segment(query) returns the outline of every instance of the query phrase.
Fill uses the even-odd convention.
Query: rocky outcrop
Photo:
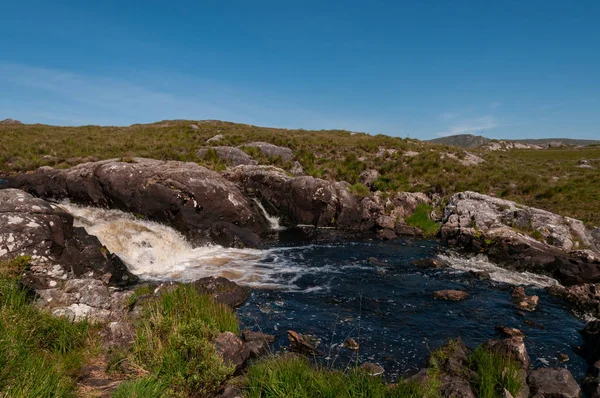
[[[507,267],[551,275],[566,285],[600,282],[600,257],[596,252],[592,235],[580,221],[542,210],[517,204],[514,202],[467,191],[453,195],[444,211],[441,235],[452,244],[457,244],[476,251],[483,251],[489,255],[491,259]]]
[[[16,189],[5,189],[0,191],[0,260],[14,258],[18,256],[30,256],[33,265],[32,272],[26,281],[36,289],[50,287],[70,278],[99,278],[107,284],[117,286],[127,285],[136,282],[137,278],[128,271],[126,266],[117,256],[113,255],[93,236],[88,235],[83,228],[73,227],[73,217],[59,208],[55,208],[45,201],[34,197],[27,193]]]
[[[242,368],[246,361],[250,356],[250,350],[238,336],[230,332],[223,332],[216,337],[213,343],[215,347],[217,355],[222,358],[223,361],[226,365],[234,367],[236,371]]]
[[[221,146],[216,146],[214,147],[208,147],[202,148],[197,151],[197,157],[200,159],[205,159],[212,150],[216,156],[227,164],[230,164],[234,166],[243,165],[255,165],[259,163],[250,156],[240,149],[235,147]]]
[[[561,297],[570,302],[577,312],[583,314],[587,314],[600,319],[600,284],[584,284],[582,285],[578,285],[566,287],[558,285],[552,286],[548,288],[548,292],[553,295]]]
[[[581,389],[569,371],[563,368],[558,369],[550,368],[541,368],[532,371],[528,378],[528,383],[530,387],[533,398],[544,398],[548,397],[559,398],[579,398],[581,395]]]
[[[291,149],[264,142],[252,142],[250,143],[244,144],[241,146],[251,147],[255,147],[259,149],[265,157],[270,158],[275,157],[279,157],[285,162],[293,160],[294,154]]]
[[[18,176],[9,183],[14,187],[19,187],[40,197],[57,199],[68,198],[81,203],[97,206],[114,208],[142,215],[150,219],[171,225],[182,233],[193,243],[198,245],[213,242],[228,246],[254,246],[258,244],[260,235],[269,232],[268,222],[254,203],[243,195],[236,186],[216,173],[194,163],[135,158],[126,162],[115,159],[82,164],[66,170],[61,170],[43,167],[34,172]]]
[[[373,220],[367,215],[366,220],[363,216],[361,205],[356,197],[349,192],[347,184],[328,181],[308,176],[292,177],[283,170],[272,166],[238,166],[224,173],[225,178],[238,184],[246,194],[258,196],[269,212],[281,216],[290,224],[313,225],[319,227],[336,227],[342,229],[371,229],[374,225]]]

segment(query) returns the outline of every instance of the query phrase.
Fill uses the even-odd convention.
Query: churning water
[[[356,360],[377,362],[385,367],[387,376],[393,380],[425,365],[429,352],[459,335],[471,347],[497,336],[494,329],[496,325],[520,328],[527,336],[526,344],[535,366],[567,366],[579,380],[584,376],[585,363],[572,349],[582,343],[578,332],[585,323],[572,315],[564,302],[547,294],[543,288],[558,283],[553,279],[532,274],[511,272],[496,266],[480,255],[469,258],[448,251],[434,240],[405,239],[390,242],[368,241],[337,241],[321,244],[288,240],[264,249],[232,249],[215,246],[193,248],[178,232],[167,226],[142,220],[123,212],[62,204],[60,206],[75,216],[77,225],[82,226],[127,263],[131,271],[144,279],[190,281],[204,276],[219,275],[254,288],[250,298],[238,311],[244,326],[276,335],[275,349],[287,345],[287,329],[313,335],[321,340],[320,349],[325,353],[324,360],[336,367],[344,367]],[[509,288],[517,284],[527,285],[528,294],[540,295],[540,304],[535,312],[522,314],[514,308]],[[432,300],[431,294],[440,289],[458,289],[467,291],[471,297],[461,303]],[[422,269],[412,263],[416,260],[437,256],[453,264],[451,269]],[[359,353],[342,348],[341,344],[349,336],[360,342]],[[487,271],[491,280],[480,281],[467,271]],[[558,363],[558,353],[566,353],[571,358],[567,364]]]

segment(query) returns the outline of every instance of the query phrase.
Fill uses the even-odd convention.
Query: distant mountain
[[[518,143],[533,147],[542,147],[579,146],[598,145],[600,144],[600,140],[589,140],[562,138],[525,139],[515,140],[494,140],[481,136],[477,136],[469,134],[461,134],[451,136],[443,137],[431,140],[429,142],[446,145],[456,146],[466,148],[476,148],[484,146],[494,142],[501,143],[505,145],[512,143]],[[508,149],[512,148],[523,148],[526,146],[514,146],[508,145]]]
[[[443,137],[431,140],[430,142],[438,144],[455,146],[467,148],[476,148],[484,145],[490,142],[491,139],[481,136],[477,136],[469,134],[458,134],[460,135],[455,135]]]

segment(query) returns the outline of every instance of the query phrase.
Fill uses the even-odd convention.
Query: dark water
[[[401,240],[392,242],[345,242],[324,244],[302,245],[271,248],[263,263],[279,264],[283,272],[272,277],[283,284],[281,290],[254,290],[249,300],[238,312],[245,327],[276,335],[275,350],[288,346],[287,330],[291,329],[303,334],[312,334],[321,340],[320,349],[325,352],[324,360],[341,369],[356,360],[356,353],[340,346],[348,336],[360,341],[359,362],[377,362],[385,368],[388,379],[393,380],[411,373],[425,365],[430,351],[459,336],[471,349],[490,338],[499,338],[494,329],[496,325],[520,328],[527,336],[526,345],[534,366],[567,367],[579,381],[584,377],[586,364],[571,348],[582,344],[579,332],[585,323],[572,315],[564,302],[549,295],[543,289],[527,288],[528,294],[540,295],[540,303],[536,312],[519,315],[513,304],[508,284],[477,280],[467,273],[450,270],[426,270],[410,264],[415,260],[433,256],[440,247],[438,242],[423,240]],[[467,291],[471,297],[461,303],[433,300],[430,293],[442,289],[458,289]],[[566,353],[571,360],[563,365],[556,358],[558,353]],[[374,266],[369,262],[368,257],[375,257],[386,264]],[[531,326],[526,320],[542,326]]]

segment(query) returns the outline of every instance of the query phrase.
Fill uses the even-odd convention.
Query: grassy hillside
[[[286,130],[215,121],[169,121],[146,125],[135,125],[127,127],[101,127],[97,126],[63,127],[40,125],[0,125],[0,175],[8,175],[31,170],[43,165],[66,167],[91,159],[142,157],[194,161],[216,169],[223,169],[226,165],[214,158],[200,160],[194,155],[198,148],[207,145],[230,145],[239,146],[254,141],[264,141],[291,148],[307,174],[327,179],[344,180],[356,185],[356,192],[365,192],[359,184],[359,174],[366,169],[377,169],[381,174],[373,186],[383,191],[404,190],[438,194],[443,199],[455,192],[467,189],[502,197],[581,219],[591,225],[600,225],[600,147],[536,150],[516,150],[504,152],[471,151],[485,160],[482,164],[469,167],[460,163],[464,153],[461,148],[433,144],[416,140],[335,130],[324,131]],[[257,148],[242,148],[262,163],[290,167],[278,159],[267,159],[259,155]],[[206,145],[206,140],[218,134],[224,135],[222,140]],[[579,168],[579,161],[585,159],[592,168]],[[445,153],[456,154],[456,159],[441,155]]]

